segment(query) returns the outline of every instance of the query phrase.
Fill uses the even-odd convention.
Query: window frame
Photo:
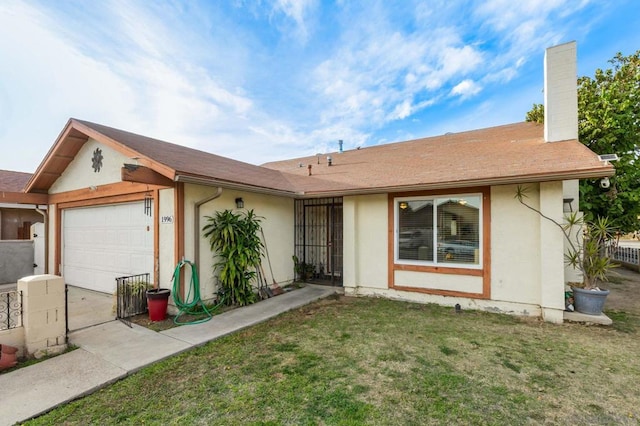
[[[395,265],[405,265],[425,267],[456,269],[482,270],[484,264],[485,248],[483,243],[484,239],[484,205],[485,201],[484,192],[462,192],[460,193],[452,192],[439,193],[393,197],[393,221],[394,225],[393,232],[394,237],[393,246],[393,260]],[[439,262],[437,249],[438,237],[438,229],[437,225],[438,211],[438,199],[464,198],[462,197],[476,197],[479,199],[478,214],[478,264],[472,263]],[[400,231],[399,220],[400,222],[400,210],[399,206],[401,202],[409,202],[412,201],[432,201],[433,205],[433,237],[433,260],[425,260],[401,259],[399,243]]]

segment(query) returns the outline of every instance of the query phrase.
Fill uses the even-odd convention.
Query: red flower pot
[[[169,289],[157,288],[146,290],[149,313],[149,319],[152,321],[161,321],[165,319],[167,310],[168,303],[168,299],[171,292]]]

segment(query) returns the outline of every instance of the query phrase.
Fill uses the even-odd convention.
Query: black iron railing
[[[16,290],[14,291],[4,292],[0,293],[0,330],[6,330],[16,328],[22,326],[22,293]]]
[[[126,324],[130,326],[130,321],[127,321],[127,318],[147,312],[148,308],[147,305],[146,290],[150,288],[150,273],[142,274],[116,278],[117,286],[117,318],[121,320]]]

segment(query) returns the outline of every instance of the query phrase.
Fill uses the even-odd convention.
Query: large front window
[[[396,235],[395,249],[397,262],[412,264],[438,264],[442,265],[472,267],[481,265],[482,252],[481,248],[482,198],[481,194],[427,197],[404,197],[395,199]]]

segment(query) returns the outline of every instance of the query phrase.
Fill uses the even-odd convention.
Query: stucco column
[[[351,197],[344,197],[343,200],[343,285],[346,294],[355,294],[357,285],[356,256],[356,220],[357,204],[355,198]]]
[[[564,237],[562,231],[553,223],[544,217],[540,217],[540,247],[541,251],[540,260],[540,304],[542,311],[543,319],[548,322],[563,323],[564,299]],[[540,186],[540,212],[562,224],[563,216],[563,189],[562,182],[542,182]]]
[[[63,278],[55,275],[34,275],[18,280],[17,289],[22,292],[23,324],[25,336],[25,344],[27,353],[35,356],[59,353],[66,348],[65,296],[65,286]]]

